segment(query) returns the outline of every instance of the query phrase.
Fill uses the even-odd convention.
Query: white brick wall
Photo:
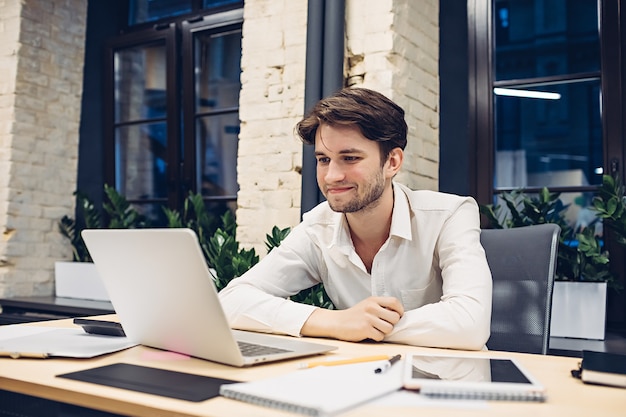
[[[302,116],[304,105],[304,79],[305,69],[307,0],[252,0],[245,2],[242,47],[242,64],[240,104],[241,134],[239,138],[238,171],[239,190],[237,216],[237,237],[243,247],[255,247],[260,256],[265,254],[265,236],[275,224],[281,228],[297,224],[300,218],[301,158],[302,144],[294,134],[294,126]]]
[[[59,234],[57,224],[62,215],[72,213],[74,199],[72,194],[76,187],[78,136],[82,90],[86,2],[79,0],[4,0],[0,9],[0,231],[4,238],[0,239],[0,296],[52,294],[53,288],[53,261],[70,257],[70,247]]]
[[[407,0],[347,0],[347,48],[348,60],[347,77],[351,85],[359,84],[382,92],[395,101],[405,109],[409,133],[403,169],[395,179],[413,188],[438,189],[438,162],[439,158],[438,129],[439,90],[438,67],[438,0],[422,0],[418,2]],[[350,65],[353,60],[355,65]]]
[[[301,143],[293,134],[294,125],[302,118],[306,35],[306,0],[283,1],[247,0],[244,9],[243,47],[240,106],[241,130],[239,146],[238,179],[240,186],[237,215],[238,239],[243,246],[254,247],[260,255],[265,255],[264,238],[274,225],[281,227],[297,225],[300,215],[301,176],[298,172],[302,162]],[[404,168],[396,179],[414,188],[438,189],[438,125],[439,91],[438,68],[438,0],[346,0],[346,78],[349,85],[357,84],[377,90],[394,100],[404,108],[409,129],[409,143],[406,150]]]

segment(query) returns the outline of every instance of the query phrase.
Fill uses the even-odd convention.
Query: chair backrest
[[[553,285],[556,266],[560,227],[554,224],[542,224],[530,226],[506,229],[485,229],[481,231],[481,242],[484,247],[493,278],[491,334],[486,346],[491,350],[497,350],[544,354],[548,354]]]

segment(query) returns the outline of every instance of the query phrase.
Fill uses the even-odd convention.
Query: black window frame
[[[167,197],[137,200],[128,198],[129,203],[139,205],[149,203],[161,204],[171,209],[182,210],[185,198],[192,192],[199,192],[195,183],[195,151],[194,147],[195,127],[193,120],[194,95],[193,58],[193,34],[197,31],[213,30],[219,32],[243,28],[243,1],[234,4],[209,10],[200,10],[207,15],[194,15],[178,16],[170,21],[151,24],[144,24],[128,27],[118,35],[108,40],[105,44],[103,95],[103,183],[111,185],[116,184],[115,143],[115,128],[124,124],[116,123],[114,110],[115,102],[114,60],[116,51],[160,42],[166,45],[166,95],[168,150]],[[205,202],[216,201],[236,202],[236,196],[204,196]]]

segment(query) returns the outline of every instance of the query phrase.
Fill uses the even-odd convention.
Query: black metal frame
[[[143,199],[139,200],[127,199],[131,204],[160,203],[172,209],[182,209],[183,202],[190,191],[196,192],[195,175],[195,151],[194,147],[195,127],[194,119],[193,38],[195,32],[209,30],[223,31],[241,27],[243,20],[243,9],[239,8],[232,9],[204,16],[195,16],[166,23],[133,27],[133,31],[114,37],[105,44],[104,99],[104,145],[103,149],[104,183],[111,185],[116,184],[115,163],[115,127],[139,122],[123,123],[116,123],[114,119],[114,56],[117,51],[137,46],[160,43],[165,45],[167,76],[166,80],[167,136],[168,162],[167,199]],[[208,198],[206,200],[227,201],[236,200],[236,196]]]

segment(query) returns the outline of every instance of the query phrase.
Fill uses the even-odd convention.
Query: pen
[[[388,361],[384,363],[384,365],[380,367],[375,370],[375,373],[383,373],[387,371],[393,364],[400,360],[401,356],[402,355],[398,354],[389,359]]]
[[[316,367],[317,366],[331,366],[349,364],[364,362],[386,360],[390,361],[390,357],[387,355],[377,355],[375,356],[370,356],[360,357],[348,359],[328,361],[319,361],[299,364],[298,368],[300,369]]]

